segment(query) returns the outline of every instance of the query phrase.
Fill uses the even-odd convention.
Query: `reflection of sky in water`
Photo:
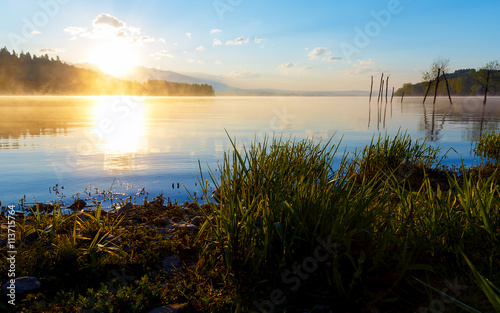
[[[25,194],[29,202],[35,196],[37,201],[54,200],[55,196],[47,191],[57,184],[65,187],[64,193],[68,197],[90,186],[101,189],[111,189],[132,195],[144,186],[151,197],[162,192],[167,197],[188,200],[186,190],[176,187],[176,183],[184,184],[192,192],[201,190],[195,183],[199,174],[198,159],[205,170],[209,166],[214,169],[230,146],[226,131],[235,139],[239,148],[272,133],[288,137],[324,139],[334,136],[334,144],[342,138],[340,153],[362,148],[378,133],[393,135],[400,131],[407,131],[414,139],[431,138],[430,144],[441,147],[443,152],[448,152],[444,161],[459,164],[461,155],[468,162],[472,162],[470,139],[479,137],[481,129],[500,129],[500,98],[491,98],[483,113],[482,99],[476,98],[456,98],[452,106],[444,99],[439,99],[435,108],[429,100],[424,108],[420,98],[405,98],[402,105],[399,99],[381,106],[362,97],[311,98],[277,97],[234,98],[230,97],[208,98],[144,98],[122,97],[0,97],[0,200],[5,204],[16,202]]]

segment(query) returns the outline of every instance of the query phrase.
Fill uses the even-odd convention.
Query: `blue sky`
[[[125,68],[133,63],[151,67],[185,73],[203,73],[216,76],[231,85],[244,88],[265,88],[299,90],[356,90],[369,88],[370,75],[391,74],[391,84],[397,88],[405,82],[418,82],[422,73],[436,58],[450,58],[450,70],[481,66],[490,61],[500,59],[500,34],[500,1],[429,1],[425,0],[343,1],[181,0],[174,1],[88,0],[1,0],[0,5],[0,46],[37,54],[59,55],[61,59],[72,63],[93,61]],[[95,56],[105,50],[113,55],[103,59]]]

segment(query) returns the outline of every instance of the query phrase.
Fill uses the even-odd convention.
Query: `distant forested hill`
[[[205,84],[193,84],[169,82],[161,80],[150,80],[143,83],[133,82],[118,79],[100,72],[79,68],[63,63],[58,59],[49,59],[48,54],[38,57],[29,53],[22,53],[18,56],[15,52],[11,53],[4,47],[0,51],[0,94],[7,95],[39,95],[43,94],[52,95],[125,95],[148,96],[215,96],[212,86]]]
[[[451,95],[461,96],[484,95],[484,88],[475,86],[474,76],[478,73],[475,69],[463,69],[455,71],[454,73],[446,74],[450,88]],[[402,95],[404,90],[405,96],[424,96],[428,83],[426,82],[419,82],[421,83],[413,84],[409,83],[402,85],[404,86],[395,92],[395,96]],[[447,95],[446,86],[443,76],[441,76],[441,81],[438,88],[438,95],[443,96]],[[500,90],[491,90],[489,95],[500,95]],[[430,94],[434,95],[434,85],[432,86]],[[498,74],[498,70],[497,72],[494,74]]]

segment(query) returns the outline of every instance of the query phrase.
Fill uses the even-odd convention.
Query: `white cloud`
[[[220,65],[221,63],[222,62],[218,60],[214,62],[216,63],[214,64]]]
[[[255,37],[254,40],[254,42],[258,44],[262,42],[264,39],[262,38]]]
[[[306,66],[302,66],[298,63],[294,63],[290,62],[289,63],[285,63],[280,65],[279,67],[280,71],[284,73],[285,74],[295,73],[299,74],[307,70],[311,70],[312,68],[313,67]]]
[[[219,29],[213,29],[209,32],[212,34],[218,33],[223,31]]]
[[[213,42],[213,47],[222,45],[222,43],[219,39],[215,38]]]
[[[160,51],[159,51],[153,54],[152,56],[163,57],[168,57],[173,58],[176,56],[169,51],[167,50],[162,50]]]
[[[285,63],[280,65],[279,67],[282,71],[291,69],[297,66],[299,64],[288,62],[290,63]]]
[[[203,46],[201,45],[195,50],[199,51],[203,51],[207,49]]]
[[[242,36],[243,37],[239,37],[234,40],[230,40],[226,42],[226,45],[240,45],[247,44],[249,42],[249,38],[246,38]]]
[[[322,56],[326,56],[331,54],[331,52],[329,49],[322,47],[315,47],[308,55],[310,60],[315,59],[317,59]]]
[[[189,32],[185,34],[189,40],[190,39],[192,38],[192,33],[189,33]]]
[[[149,36],[142,36],[141,38],[140,36],[140,41],[145,42],[154,42],[156,41],[155,38],[153,38]]]
[[[378,72],[379,70],[373,68],[372,66],[375,65],[375,64],[372,59],[366,60],[367,61],[358,59],[356,63],[352,65],[352,69],[347,69],[345,73],[349,76],[355,76],[370,73]]]
[[[54,48],[44,48],[36,50],[39,53],[44,53],[48,54],[61,53],[65,51],[64,49]]]
[[[128,38],[129,36],[129,35],[126,31],[122,30],[123,31],[118,32],[116,36],[120,38]]]
[[[82,33],[86,31],[86,28],[80,27],[76,27],[72,26],[64,29],[64,32],[68,32],[70,34],[74,36]]]
[[[159,38],[158,41],[162,43],[166,43],[166,40],[163,38]]]
[[[233,71],[229,74],[232,78],[237,79],[253,79],[261,77],[261,75],[257,73],[251,72],[249,72],[245,70],[241,70],[237,71]]]
[[[359,65],[364,66],[372,65],[376,63],[373,62],[373,59],[370,59],[366,61],[358,59],[357,62],[358,60]]]
[[[128,29],[131,33],[139,35],[141,33],[141,29],[142,28],[138,27],[129,26]]]
[[[332,61],[337,61],[341,60],[341,57],[327,56],[329,57],[325,57],[324,56],[323,61],[329,61],[334,62]]]
[[[101,13],[94,19],[92,23],[94,27],[103,27],[122,28],[126,26],[124,22],[113,16],[109,14],[103,13]]]
[[[141,28],[132,26],[128,26],[125,22],[112,15],[106,13],[102,13],[97,15],[92,22],[92,28],[89,32],[85,27],[71,26],[66,28],[63,30],[72,36],[71,40],[74,40],[78,37],[86,37],[92,39],[104,39],[117,38],[123,40],[127,40],[131,43],[136,44],[140,44],[148,42],[154,42],[157,40],[151,36],[141,35]]]
[[[41,34],[41,32],[37,30],[33,30],[33,32],[32,30],[30,34],[37,35],[37,34]]]

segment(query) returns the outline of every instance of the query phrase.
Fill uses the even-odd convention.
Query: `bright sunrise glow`
[[[98,66],[102,72],[115,76],[119,76],[125,74],[134,66],[138,65],[140,62],[138,55],[127,42],[114,41],[96,47],[91,53],[89,57],[89,62]]]
[[[144,140],[145,132],[144,123],[145,115],[144,106],[138,103],[130,102],[128,98],[120,97],[101,97],[96,103],[94,107],[95,125],[94,133],[101,138],[99,148],[106,155],[115,155],[134,154],[143,151],[147,151],[147,141]]]

